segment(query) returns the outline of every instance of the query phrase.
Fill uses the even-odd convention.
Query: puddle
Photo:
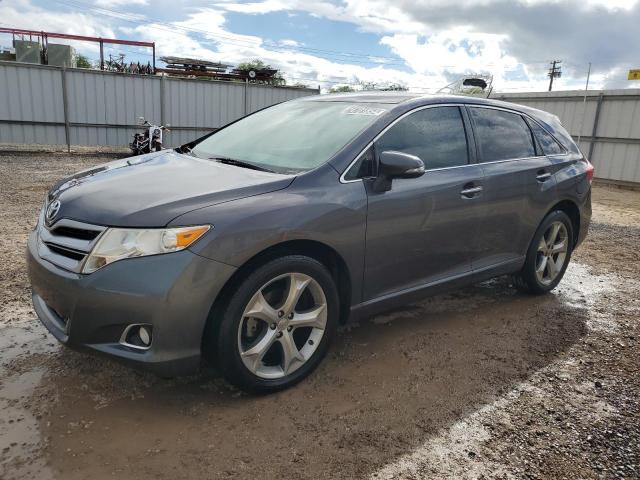
[[[585,265],[573,262],[569,266],[561,283],[553,292],[560,299],[562,303],[570,307],[588,310],[587,326],[590,330],[611,333],[615,333],[618,327],[614,316],[611,315],[606,302],[602,302],[607,296],[616,292],[621,281],[616,275],[608,274],[596,275]]]
[[[0,397],[0,478],[7,479],[15,478],[48,479],[53,478],[53,472],[47,467],[45,459],[40,455],[43,444],[43,439],[39,427],[39,419],[34,416],[27,407],[34,399],[34,391],[41,381],[46,372],[46,368],[35,366],[19,372],[12,369],[12,363],[18,359],[27,358],[36,353],[52,353],[59,348],[46,333],[44,328],[34,322],[23,322],[0,329]]]

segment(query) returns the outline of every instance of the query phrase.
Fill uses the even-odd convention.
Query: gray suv
[[[340,323],[418,300],[432,293],[510,273],[517,288],[539,294],[553,289],[563,276],[573,250],[584,240],[590,220],[592,167],[555,116],[531,108],[476,98],[365,93],[308,97],[266,108],[182,147],[109,163],[66,178],[52,187],[28,244],[28,265],[35,309],[44,326],[62,343],[81,350],[99,352],[167,377],[196,371],[203,356],[213,361],[228,380],[246,391],[267,392],[290,386],[308,375],[324,357]]]

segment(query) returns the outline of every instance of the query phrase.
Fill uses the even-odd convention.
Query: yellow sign
[[[628,80],[640,80],[640,69],[632,69],[631,71],[630,69],[628,76]]]

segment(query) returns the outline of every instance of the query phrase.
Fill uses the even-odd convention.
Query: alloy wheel
[[[245,367],[256,376],[267,379],[275,379],[288,376],[305,364],[313,355],[321,342],[327,325],[327,301],[323,290],[317,281],[308,275],[300,273],[288,273],[273,278],[256,291],[245,308],[238,329],[238,350]]]
[[[544,285],[549,285],[556,279],[562,270],[567,256],[569,239],[566,226],[561,221],[557,221],[548,226],[538,245],[536,264],[536,276],[539,282]]]

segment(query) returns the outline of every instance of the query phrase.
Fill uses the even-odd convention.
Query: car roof
[[[544,111],[525,106],[503,101],[471,96],[436,94],[426,94],[398,91],[380,91],[374,92],[367,91],[363,92],[356,92],[316,95],[308,96],[297,99],[303,101],[326,102],[373,103],[397,105],[413,108],[425,105],[447,103],[470,104],[493,106],[513,110],[533,116],[548,123],[557,121],[557,117]]]
[[[334,102],[346,102],[369,103],[397,104],[420,97],[422,95],[408,92],[388,91],[378,91],[376,92],[368,91],[362,92],[339,93],[333,94],[325,94],[317,96],[310,96],[304,97],[304,100],[309,101]]]

